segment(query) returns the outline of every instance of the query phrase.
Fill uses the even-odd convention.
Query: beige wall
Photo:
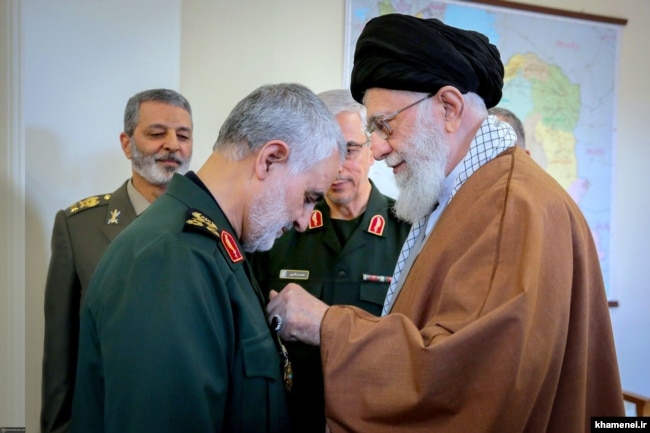
[[[11,0],[20,4],[21,41],[16,48],[22,56],[23,66],[19,77],[23,91],[18,111],[22,112],[24,123],[20,128],[24,138],[24,146],[16,148],[23,153],[25,160],[23,202],[13,201],[8,208],[17,210],[26,227],[24,235],[24,253],[17,249],[10,251],[11,257],[19,257],[25,271],[13,267],[10,271],[23,279],[21,284],[7,287],[24,295],[25,308],[11,305],[16,314],[23,313],[25,339],[12,332],[15,346],[24,341],[24,374],[14,369],[7,373],[21,383],[21,387],[6,394],[21,401],[25,410],[21,423],[30,432],[38,432],[39,424],[42,350],[43,344],[43,307],[45,278],[50,255],[50,236],[56,211],[90,195],[112,192],[131,174],[130,165],[122,153],[119,140],[126,100],[140,90],[159,87],[179,89],[181,25],[181,0],[122,0],[100,1],[76,0]],[[0,427],[17,424],[16,418],[21,412],[13,412],[5,419],[0,412]],[[5,402],[5,389],[0,391],[0,401]],[[18,144],[11,141],[11,149]]]
[[[240,2],[222,1],[183,1],[181,65],[181,88],[194,106],[196,127],[194,168],[205,160],[217,135],[219,127],[233,106],[245,95],[262,84],[295,81],[306,85],[317,92],[342,86],[343,78],[343,35],[344,1],[295,0],[245,0]]]

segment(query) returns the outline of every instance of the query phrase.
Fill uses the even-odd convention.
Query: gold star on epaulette
[[[196,231],[200,232],[207,233],[216,238],[219,239],[221,235],[217,226],[212,220],[207,217],[201,212],[195,209],[188,209],[187,216],[183,230],[186,231]]]
[[[83,210],[89,209],[108,202],[112,194],[106,194],[101,196],[94,196],[86,198],[77,202],[68,208],[65,212],[69,215],[73,215]]]

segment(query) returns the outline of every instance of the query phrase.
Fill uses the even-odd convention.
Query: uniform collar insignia
[[[235,240],[231,234],[226,231],[222,230],[221,233],[221,239],[222,243],[226,250],[232,262],[235,263],[241,261],[245,258],[240,251]]]
[[[121,213],[118,209],[115,209],[110,212],[110,218],[107,220],[107,224],[119,224],[119,222],[118,218]]]
[[[323,217],[322,212],[318,210],[314,210],[311,215],[309,225],[309,229],[319,228],[323,226]]]
[[[382,215],[377,214],[372,217],[369,224],[368,228],[368,232],[378,236],[382,236],[385,226],[385,220]]]

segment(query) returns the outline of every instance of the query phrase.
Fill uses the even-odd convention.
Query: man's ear
[[[264,144],[258,152],[255,162],[255,174],[260,179],[264,179],[280,164],[287,164],[290,152],[288,144],[280,140],[273,140]]]
[[[436,93],[436,98],[442,105],[444,112],[444,123],[446,132],[456,132],[460,127],[464,111],[464,100],[460,91],[452,86],[444,86]]]
[[[131,142],[130,138],[125,132],[121,132],[123,133],[120,133],[120,139],[121,145],[123,152],[128,159],[132,159]]]

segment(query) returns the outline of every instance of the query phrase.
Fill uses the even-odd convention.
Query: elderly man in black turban
[[[498,50],[482,34],[450,27],[438,20],[388,14],[371,20],[360,35],[356,48],[351,84],[352,95],[367,106],[367,132],[371,135],[373,155],[392,167],[400,190],[395,212],[414,224],[396,266],[380,318],[352,306],[327,306],[294,284],[273,295],[266,311],[283,319],[278,331],[283,338],[320,345],[324,379],[327,423],[331,432],[541,433],[550,432],[590,432],[591,416],[623,416],[622,395],[607,303],[599,261],[589,227],[570,195],[517,146],[512,128],[486,111],[501,99],[503,68]]]

